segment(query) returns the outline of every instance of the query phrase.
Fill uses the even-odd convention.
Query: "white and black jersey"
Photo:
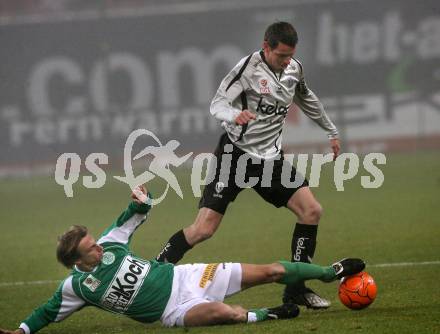
[[[241,60],[222,81],[211,104],[210,111],[216,118],[223,121],[222,125],[232,142],[240,149],[252,155],[262,159],[273,159],[280,153],[283,127],[288,110],[293,102],[299,106],[305,114],[317,123],[326,131],[329,138],[334,138],[338,137],[338,131],[325,112],[321,103],[317,97],[306,85],[302,65],[293,57],[285,70],[279,73],[273,72],[266,62],[263,51],[257,51]],[[234,121],[237,115],[244,109],[252,111],[257,117],[244,126],[236,125]]]

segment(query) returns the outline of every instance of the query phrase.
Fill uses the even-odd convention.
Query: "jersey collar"
[[[76,266],[78,265],[74,265],[75,272],[76,271],[77,271],[81,273],[92,273],[96,271],[99,265],[95,267],[90,271],[85,271],[81,270]]]

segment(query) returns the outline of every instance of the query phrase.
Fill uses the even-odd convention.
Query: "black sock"
[[[291,262],[301,262],[310,263],[312,260],[315,252],[317,231],[318,225],[310,225],[297,223],[294,230],[292,239],[291,248],[292,255]],[[287,285],[284,291],[283,301],[287,302],[290,296],[294,296],[304,291],[305,289],[305,285],[303,281],[293,285]]]
[[[162,262],[167,262],[175,264],[183,257],[186,252],[192,248],[188,243],[182,229],[173,235],[156,258],[157,261]]]

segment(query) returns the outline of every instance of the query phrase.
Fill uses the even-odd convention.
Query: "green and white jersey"
[[[129,249],[129,244],[133,233],[146,219],[150,206],[146,204],[139,204],[132,202],[113,224],[105,231],[97,242],[103,247],[103,257],[101,263],[91,272],[83,272],[74,268],[69,276],[62,282],[52,298],[33,312],[20,326],[26,333],[34,333],[52,322],[58,322],[66,318],[74,312],[86,306],[94,306],[112,312],[122,314],[142,322],[152,322],[159,320],[167,304],[171,293],[174,265],[145,260],[132,254]]]

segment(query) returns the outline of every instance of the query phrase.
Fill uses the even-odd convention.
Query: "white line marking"
[[[440,260],[435,261],[413,262],[388,263],[376,264],[370,264],[372,265],[367,264],[367,268],[375,268],[398,267],[415,266],[434,265],[440,265]],[[40,280],[38,281],[34,281],[12,282],[6,282],[0,283],[0,287],[20,286],[31,285],[42,285],[60,283],[62,280]]]
[[[368,265],[367,263],[367,267],[374,267],[378,268],[383,267],[399,267],[412,266],[431,265],[439,265],[440,263],[440,261],[427,261],[423,262],[410,262],[390,263],[376,264]]]
[[[8,282],[0,283],[0,287],[21,286],[28,285],[44,285],[48,284],[57,283],[61,282],[61,280],[40,280],[38,281],[32,281],[14,282]]]

